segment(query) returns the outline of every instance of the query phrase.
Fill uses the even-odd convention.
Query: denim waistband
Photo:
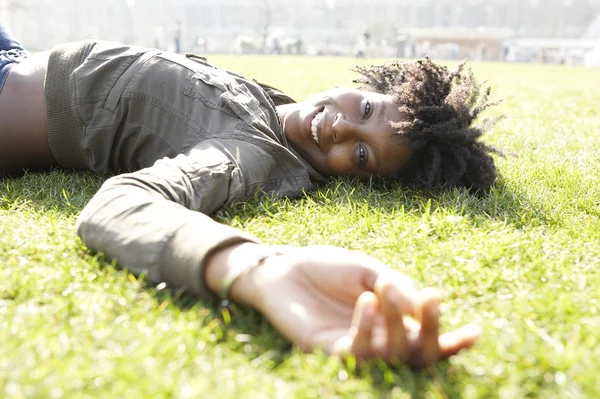
[[[19,50],[10,50],[6,51],[0,50],[0,93],[12,67],[23,59],[27,57],[27,53]]]
[[[28,54],[21,44],[17,40],[7,27],[0,20],[0,92],[1,92],[7,77],[14,64],[18,63],[28,56]]]

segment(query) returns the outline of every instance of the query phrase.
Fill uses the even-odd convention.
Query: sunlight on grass
[[[258,313],[233,305],[228,311],[161,286],[153,287],[89,252],[74,233],[75,217],[104,181],[94,175],[60,171],[0,182],[0,391],[3,397],[173,397],[190,398],[291,397],[314,398],[345,397],[409,397],[453,398],[522,397],[573,398],[599,396],[600,318],[598,301],[600,244],[600,70],[555,66],[472,64],[477,75],[491,84],[493,97],[505,100],[493,113],[505,113],[508,117],[486,136],[488,141],[518,156],[496,159],[503,177],[489,195],[479,199],[459,190],[428,195],[395,187],[386,193],[346,179],[335,180],[315,193],[296,200],[259,199],[222,210],[215,216],[221,222],[248,230],[266,242],[298,245],[329,244],[364,251],[407,273],[422,284],[436,287],[444,294],[443,327],[449,329],[471,322],[482,324],[485,333],[478,347],[423,371],[413,371],[401,365],[388,366],[377,361],[357,365],[318,353],[307,355],[293,349]],[[300,99],[336,85],[349,86],[351,58],[261,57],[220,57],[211,57],[216,64],[274,85]]]

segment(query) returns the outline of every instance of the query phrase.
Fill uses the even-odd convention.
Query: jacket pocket
[[[234,77],[224,71],[207,66],[200,66],[201,69],[197,70],[191,78],[184,92],[186,96],[199,100],[209,107],[220,110],[230,115],[241,119],[245,121],[250,117],[253,119],[265,119],[266,117],[260,107],[259,101],[253,96],[246,86],[236,81]]]
[[[213,71],[205,70],[198,70],[193,75],[189,81],[184,91],[185,95],[199,100],[201,101],[211,108],[222,109],[227,105],[222,101],[221,97],[224,93],[232,88],[234,82],[228,81],[227,77],[222,74],[216,75]]]
[[[224,92],[221,97],[237,115],[241,118],[248,124],[260,123],[265,124],[267,123],[267,117],[266,116],[260,107],[259,101],[254,97],[246,86],[238,84],[228,91]]]

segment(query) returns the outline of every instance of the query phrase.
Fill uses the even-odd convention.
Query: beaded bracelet
[[[219,296],[223,299],[229,299],[230,289],[237,279],[245,272],[261,265],[271,256],[279,256],[283,254],[281,251],[270,248],[264,252],[258,254],[252,262],[245,263],[236,265],[228,270],[222,281],[220,290],[219,291]]]

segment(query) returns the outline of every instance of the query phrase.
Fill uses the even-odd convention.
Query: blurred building
[[[515,37],[571,38],[580,37],[600,12],[600,0],[369,0],[306,0],[299,2],[283,0],[65,0],[0,0],[0,18],[8,24],[30,49],[42,49],[61,42],[90,38],[99,38],[173,49],[179,20],[182,51],[200,50],[222,52],[270,48],[274,46],[284,49],[291,46],[316,53],[350,53],[359,36],[368,30],[372,42],[383,47],[396,48],[399,41],[410,39],[411,30],[422,35],[425,30],[508,32]],[[501,54],[503,50],[495,47],[489,54]]]

